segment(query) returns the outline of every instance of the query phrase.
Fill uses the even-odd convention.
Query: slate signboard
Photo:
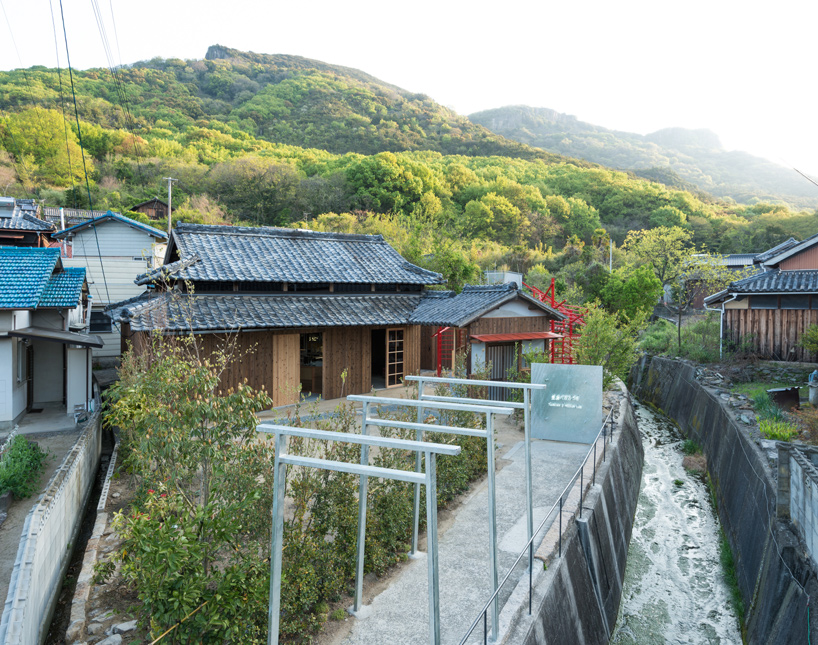
[[[601,427],[602,419],[602,389],[603,371],[601,366],[569,365],[537,363],[532,365],[531,383],[547,384],[546,390],[532,391],[532,438],[579,443],[592,443]]]

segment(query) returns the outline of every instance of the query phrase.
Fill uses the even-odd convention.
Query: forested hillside
[[[412,95],[360,72],[297,57],[248,54],[211,46],[208,60],[153,60],[117,70],[74,71],[80,127],[74,118],[68,74],[45,68],[0,72],[0,193],[43,200],[44,204],[125,211],[146,198],[166,196],[166,177],[174,177],[174,217],[194,221],[318,227],[384,233],[408,259],[445,271],[454,284],[476,277],[476,269],[505,265],[524,272],[538,263],[559,271],[565,264],[603,252],[610,237],[619,245],[631,230],[661,226],[686,228],[698,246],[717,252],[761,251],[791,236],[811,236],[818,228],[817,214],[764,203],[742,207],[591,164],[552,155],[493,135],[421,95]]]
[[[688,130],[681,128],[669,128],[645,135],[612,130],[580,121],[574,117],[548,109],[523,106],[509,106],[469,115],[471,120],[503,136],[556,153],[579,158],[622,170],[631,170],[640,176],[665,183],[673,187],[704,191],[719,197],[729,197],[740,203],[752,203],[756,201],[784,201],[798,207],[815,208],[818,204],[818,189],[791,169],[743,152],[724,150],[715,134],[705,130]]]

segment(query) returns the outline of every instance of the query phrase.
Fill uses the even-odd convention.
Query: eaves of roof
[[[150,226],[123,216],[112,211],[107,211],[105,214],[69,227],[54,234],[54,238],[60,239],[76,233],[89,227],[112,221],[116,221],[147,233],[155,237],[167,240],[168,234],[165,232]]]
[[[763,262],[767,266],[774,266],[787,259],[809,248],[818,244],[818,233],[798,243],[793,245],[777,253]]]

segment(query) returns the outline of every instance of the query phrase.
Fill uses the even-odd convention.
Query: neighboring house
[[[437,342],[430,330],[424,330],[422,368],[436,369],[438,345],[445,355],[440,357],[442,366],[451,367],[457,352],[464,351],[467,361],[467,372],[472,373],[491,363],[490,379],[505,380],[508,369],[520,370],[526,366],[521,354],[531,351],[547,352],[549,340],[561,337],[549,331],[550,320],[562,320],[564,316],[539,300],[520,290],[514,282],[503,284],[479,286],[465,285],[460,295],[450,291],[430,291],[410,318],[411,322],[439,327],[442,336],[441,343]]]
[[[0,197],[0,246],[35,247],[44,247],[49,245],[49,235],[55,230],[52,225],[38,218],[39,206],[32,200],[20,200],[10,197]]]
[[[120,355],[120,334],[106,310],[110,305],[142,294],[146,289],[133,283],[137,276],[160,265],[166,247],[167,233],[109,211],[100,216],[75,225],[53,234],[53,238],[63,243],[63,263],[67,266],[82,267],[86,268],[92,301],[90,316],[90,331],[101,335],[105,344],[104,348],[93,352],[96,358],[112,358]]]
[[[119,307],[123,341],[130,341],[138,352],[145,348],[150,333],[159,330],[169,334],[193,332],[206,352],[222,348],[228,335],[235,334],[237,356],[222,382],[233,387],[246,378],[251,386],[268,390],[276,406],[296,402],[299,389],[332,398],[400,384],[405,375],[418,373],[421,367],[421,325],[457,325],[474,317],[475,306],[451,306],[456,299],[451,292],[425,292],[424,286],[444,282],[440,275],[408,263],[380,236],[327,233],[291,229],[230,227],[181,224],[174,229],[165,258],[166,265],[137,279],[140,285],[155,285],[157,293],[150,299]],[[504,287],[503,297],[477,306],[478,315],[498,311],[517,297]],[[541,310],[539,303],[525,301],[524,308],[531,306]],[[435,306],[420,308],[423,302],[430,302]]]
[[[156,198],[153,199],[137,204],[129,210],[143,213],[153,220],[167,221],[168,204]]]
[[[99,337],[78,332],[85,331],[88,293],[84,268],[64,268],[58,248],[36,248],[0,247],[0,427],[11,428],[24,413],[48,405],[65,406],[67,415],[73,414],[78,405],[86,409],[92,395],[91,348],[103,346]]]
[[[109,211],[88,210],[59,207],[46,207],[42,209],[44,220],[52,224],[59,230],[85,222],[104,215]]]
[[[710,309],[721,310],[722,339],[734,345],[746,344],[760,356],[777,360],[789,360],[810,361],[815,359],[797,344],[803,332],[812,324],[818,324],[818,234],[801,242],[791,239],[755,257],[755,263],[759,268],[759,273],[732,283],[725,289],[704,299],[705,305]]]

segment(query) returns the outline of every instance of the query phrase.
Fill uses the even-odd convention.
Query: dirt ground
[[[7,518],[0,527],[0,598],[5,599],[8,591],[9,582],[16,558],[25,518],[44,491],[47,485],[67,454],[73,447],[80,435],[80,429],[75,430],[41,434],[26,434],[27,438],[38,443],[41,448],[49,452],[49,457],[46,463],[46,469],[38,483],[38,493],[26,499],[13,501],[9,510]]]

